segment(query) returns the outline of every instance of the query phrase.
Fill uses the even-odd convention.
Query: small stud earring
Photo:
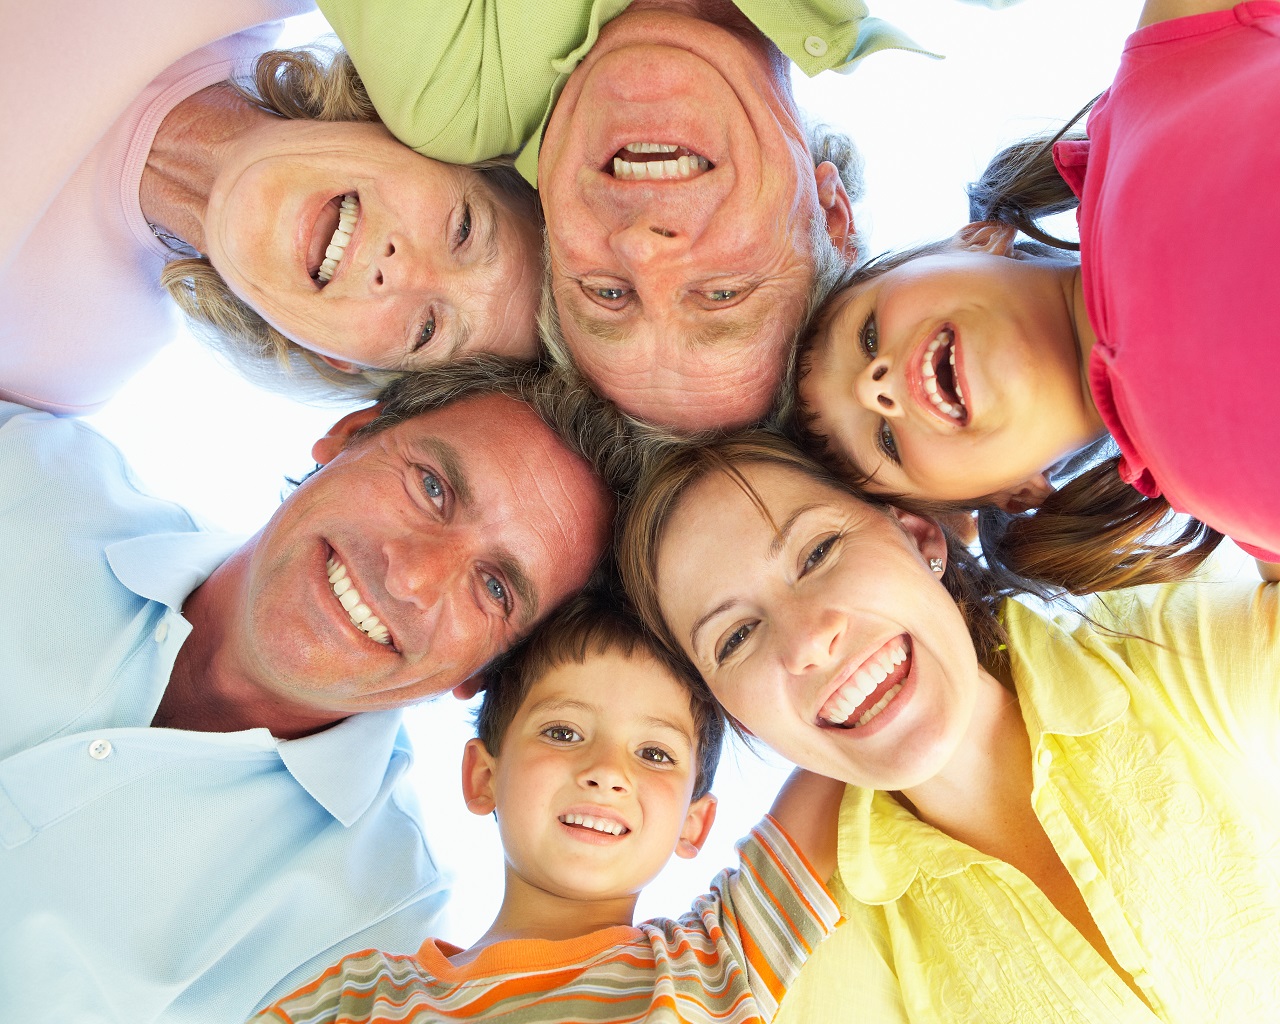
[[[932,571],[936,573],[942,573],[945,565],[944,560],[940,557],[931,557],[929,560],[929,566]]]

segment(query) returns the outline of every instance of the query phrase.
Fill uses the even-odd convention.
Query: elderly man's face
[[[316,461],[327,464],[288,498],[254,543],[239,616],[238,656],[280,699],[314,709],[342,713],[402,706],[456,687],[585,582],[605,547],[612,500],[585,461],[570,452],[528,406],[505,396],[466,398],[349,444],[350,435],[372,417],[373,409],[349,415],[313,448]]]
[[[539,160],[539,185],[546,216],[554,297],[566,342],[579,368],[616,404],[642,418],[682,428],[739,425],[765,413],[779,378],[787,343],[798,324],[813,276],[810,230],[814,217],[823,218],[840,247],[851,229],[848,202],[834,166],[826,164],[816,173],[788,94],[780,92],[767,55],[716,24],[669,12],[635,12],[612,20],[567,84],[549,123]]]

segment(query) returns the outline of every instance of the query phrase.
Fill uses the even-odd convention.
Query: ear
[[[675,855],[683,859],[693,859],[701,849],[708,836],[716,815],[717,801],[713,794],[708,793],[691,803],[675,849]]]
[[[312,449],[313,458],[319,465],[326,465],[340,453],[355,432],[376,418],[381,408],[380,403],[351,413],[339,420],[324,437],[315,442]]]
[[[998,222],[984,221],[971,223],[960,229],[952,238],[953,244],[959,249],[1011,257],[1015,254],[1014,244],[1017,232],[1015,227]]]
[[[477,673],[455,686],[451,692],[456,699],[463,701],[469,700],[486,687],[482,673]]]
[[[357,364],[318,353],[313,353],[331,367],[341,372],[349,374],[357,374],[361,372],[363,368]]]
[[[1055,489],[1043,472],[1039,473],[1019,486],[999,492],[992,496],[992,503],[1006,512],[1015,514],[1039,507],[1043,502]]]
[[[945,564],[947,554],[946,537],[940,525],[933,519],[907,512],[897,508],[891,508],[890,512],[918,550],[922,558],[927,561],[931,558],[941,558]]]
[[[479,738],[472,738],[465,744],[462,765],[462,789],[466,806],[470,812],[482,817],[496,810],[494,789],[496,761]]]
[[[838,168],[831,161],[824,161],[815,167],[815,177],[819,204],[825,214],[828,235],[845,260],[851,264],[857,260],[857,240],[851,202],[839,174]]]

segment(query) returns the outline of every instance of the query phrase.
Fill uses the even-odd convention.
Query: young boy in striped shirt
[[[839,923],[840,913],[822,882],[835,868],[836,822],[843,785],[797,771],[779,793],[769,815],[739,844],[740,868],[722,872],[685,916],[632,924],[638,894],[672,855],[693,858],[709,833],[716,803],[709,790],[722,746],[723,717],[691,667],[669,656],[630,614],[603,596],[582,596],[489,670],[477,734],[463,752],[463,787],[469,810],[496,814],[506,859],[504,901],[493,925],[469,950],[430,938],[413,957],[370,950],[349,955],[310,983],[262,1012],[259,1021],[317,1024],[322,1021],[502,1021],[514,1024],[635,1021],[744,1022],[772,1020],[784,991],[816,945]]]

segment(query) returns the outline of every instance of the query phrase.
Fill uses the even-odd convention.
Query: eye
[[[580,285],[588,299],[596,305],[611,309],[621,309],[627,305],[633,294],[632,289],[627,286],[625,282],[609,281],[599,282],[583,281]]]
[[[441,478],[431,470],[424,470],[422,474],[422,488],[424,493],[438,508],[442,510],[447,492],[445,486]]]
[[[707,293],[707,298],[713,302],[726,302],[738,297],[739,291],[732,289],[716,289]]]
[[[801,568],[801,576],[806,574],[822,563],[841,538],[840,534],[834,534],[820,541],[808,554]]]
[[[726,637],[716,654],[717,664],[721,664],[737,651],[755,629],[755,623],[744,623],[738,627]]]
[[[896,464],[901,466],[901,460],[893,434],[887,421],[882,419],[876,433],[876,445],[884,455]]]
[[[641,748],[637,753],[640,758],[654,763],[663,764],[676,764],[675,758],[665,750],[659,747],[653,746]]]
[[[455,249],[461,248],[470,237],[472,226],[472,217],[469,204],[464,203],[462,215],[459,221],[458,227],[455,233],[454,244]]]
[[[583,738],[576,730],[568,725],[550,725],[542,730],[542,735],[557,743],[571,743],[580,742]]]
[[[428,345],[433,338],[436,330],[436,323],[434,315],[429,313],[425,323],[424,323],[419,331],[417,339],[413,347],[412,352],[416,352]]]
[[[510,610],[509,594],[505,583],[497,577],[492,575],[485,575],[484,586],[489,596],[506,611]]]
[[[878,329],[874,312],[870,312],[859,330],[859,344],[864,355],[869,359],[875,358],[878,354]]]
[[[603,288],[595,289],[595,294],[606,301],[618,301],[625,297],[627,290],[617,287],[609,287]]]

